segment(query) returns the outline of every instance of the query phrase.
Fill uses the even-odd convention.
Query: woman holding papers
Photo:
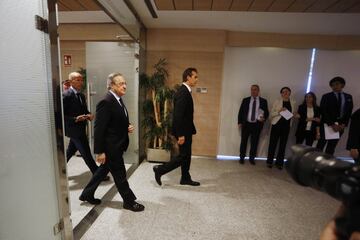
[[[320,129],[319,125],[320,121],[320,108],[316,102],[316,96],[313,92],[309,92],[305,94],[303,103],[299,106],[297,114],[296,113],[295,117],[300,119],[299,120],[295,136],[296,136],[296,144],[301,144],[305,141],[305,145],[312,146],[315,139],[320,139]]]
[[[277,144],[279,141],[279,146],[275,164],[277,168],[281,170],[283,167],[284,158],[286,146],[287,141],[290,129],[291,120],[294,115],[296,108],[294,100],[290,98],[291,93],[291,89],[288,87],[284,87],[280,89],[281,99],[278,99],[273,103],[271,113],[270,112],[271,122],[272,126],[271,127],[270,139],[269,143],[267,161],[267,166],[272,169],[273,161]]]

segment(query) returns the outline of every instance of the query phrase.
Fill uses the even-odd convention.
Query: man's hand
[[[130,124],[129,124],[128,128],[128,132],[131,133],[134,131],[134,126]]]
[[[241,122],[239,125],[238,123],[238,127],[240,130],[242,126]]]
[[[98,154],[96,157],[96,162],[101,163],[99,164],[104,164],[106,161],[106,157],[105,153],[100,153],[102,154]]]
[[[351,149],[350,151],[350,155],[353,159],[357,159],[359,157],[359,153],[358,149]]]
[[[185,136],[181,136],[177,139],[179,140],[177,141],[179,145],[183,145],[185,142]]]
[[[87,119],[87,115],[80,115],[75,118],[75,122],[81,122],[86,120]]]
[[[92,121],[94,119],[94,115],[92,114],[87,114],[86,116],[89,121]]]

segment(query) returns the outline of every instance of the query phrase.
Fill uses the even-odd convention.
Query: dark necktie
[[[80,95],[80,93],[76,93],[77,98],[81,105],[82,105],[81,93]]]
[[[342,117],[342,94],[341,93],[337,93],[338,102],[339,106],[339,109],[340,117]]]
[[[127,111],[125,106],[122,100],[122,98],[119,98],[119,100],[120,104],[123,109],[126,116],[127,116]]]
[[[252,122],[255,121],[255,117],[256,107],[256,99],[254,96],[253,101],[251,115],[251,120]]]

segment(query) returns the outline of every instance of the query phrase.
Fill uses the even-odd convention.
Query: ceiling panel
[[[221,11],[228,11],[230,8],[232,0],[213,0],[212,10]]]
[[[248,10],[250,6],[253,1],[254,0],[234,0],[231,6],[231,11],[246,11]]]
[[[360,13],[360,2],[356,4],[350,8],[346,10],[346,12],[353,13]]]
[[[58,2],[62,4],[65,7],[71,10],[72,11],[83,11],[87,10],[77,1],[71,0],[59,0]]]
[[[319,0],[317,1],[307,9],[306,8],[306,12],[323,12],[328,8],[332,6],[334,4],[340,0]]]
[[[287,10],[294,2],[294,0],[277,0],[272,3],[272,4],[268,9],[267,11],[274,12],[283,12]]]
[[[255,0],[252,4],[249,9],[249,11],[258,11],[263,12],[267,10],[271,5],[274,0]]]
[[[174,8],[173,1],[171,0],[154,0],[155,4],[157,9],[162,10],[175,10]]]
[[[174,0],[173,3],[174,1],[175,9],[178,10],[193,10],[193,1],[191,0]]]
[[[95,0],[77,0],[82,6],[86,8],[86,10],[90,11],[94,11],[103,10],[93,1]]]
[[[356,4],[359,3],[359,0],[343,0],[334,4],[327,9],[326,8],[326,12],[334,12],[339,11],[344,12],[352,7]]]
[[[60,2],[56,3],[58,4],[58,10],[61,11],[71,11],[71,9],[65,6]]]
[[[295,2],[291,4],[287,10],[287,12],[303,12],[318,0],[296,0]]]
[[[194,10],[201,10],[210,11],[212,6],[212,0],[193,0],[194,8]]]

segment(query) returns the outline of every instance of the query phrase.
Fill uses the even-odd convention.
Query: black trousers
[[[240,155],[240,159],[244,159],[246,155],[247,146],[249,135],[250,137],[250,151],[249,156],[250,160],[254,160],[255,156],[256,157],[259,138],[262,128],[262,124],[259,122],[251,123],[249,122],[245,122],[242,126],[241,130],[241,134]]]
[[[66,155],[67,161],[68,162],[73,155],[74,155],[77,150],[79,151],[86,164],[89,168],[93,175],[98,168],[98,167],[95,162],[94,158],[92,156],[88,140],[86,135],[84,134],[83,136],[70,138],[70,141],[66,151]]]
[[[179,145],[179,155],[175,156],[172,156],[170,161],[161,165],[159,165],[158,170],[161,175],[165,174],[175,169],[180,166],[181,166],[182,177],[180,178],[183,180],[191,180],[191,177],[189,172],[190,168],[192,151],[192,135],[188,135],[190,136],[185,136],[185,142],[183,145]]]
[[[302,133],[297,135],[296,138],[296,144],[303,144],[303,143],[305,139],[305,144],[308,146],[312,146],[315,139],[314,137],[314,133],[313,132],[309,130],[306,130]]]
[[[272,165],[275,154],[276,148],[279,141],[279,146],[276,158],[276,160],[275,164],[278,166],[283,166],[286,147],[287,142],[290,129],[290,127],[289,123],[285,122],[278,122],[277,124],[273,125],[272,125],[271,129],[269,145],[268,150],[267,163]]]
[[[81,195],[87,197],[93,197],[96,190],[99,185],[109,172],[112,174],[115,184],[124,202],[131,203],[136,200],[136,196],[131,190],[127,180],[126,173],[126,169],[124,163],[123,156],[123,151],[118,151],[116,152],[110,152],[106,153],[106,160],[105,164],[100,165],[100,166],[96,171],[89,182],[84,189]]]
[[[322,126],[320,128],[321,133],[321,137],[318,141],[316,148],[321,149],[319,150],[324,151],[324,148],[326,144],[325,153],[327,153],[333,155],[335,151],[336,146],[340,139],[336,139],[326,140],[325,137],[324,128],[323,123]],[[340,132],[340,137],[342,136],[343,132]]]

